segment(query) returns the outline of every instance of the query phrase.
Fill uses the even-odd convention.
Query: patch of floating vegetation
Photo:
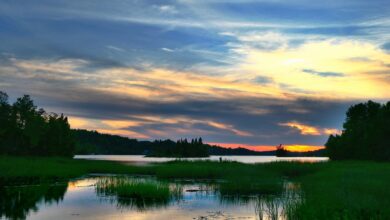
[[[98,196],[103,196],[109,198],[112,202],[116,201],[118,206],[123,207],[132,207],[140,210],[144,210],[152,208],[157,208],[167,206],[172,200],[179,200],[182,196],[182,187],[176,184],[172,185],[164,182],[160,182],[152,179],[145,179],[126,177],[113,177],[100,178],[96,184],[96,191]]]

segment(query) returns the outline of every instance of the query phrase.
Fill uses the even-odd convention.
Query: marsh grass
[[[117,202],[119,206],[126,207],[135,207],[138,209],[142,210],[150,208],[155,208],[168,205],[170,201],[175,200],[179,200],[182,195],[182,188],[178,185],[171,185],[167,183],[149,179],[137,179],[125,177],[108,177],[99,179],[96,185],[96,191],[99,196],[103,196],[114,197]]]
[[[390,163],[366,162],[359,162],[351,161],[349,162],[334,162],[330,163],[319,172],[312,174],[300,179],[305,200],[292,214],[290,219],[390,219]]]

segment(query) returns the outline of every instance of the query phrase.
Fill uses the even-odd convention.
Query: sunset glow
[[[291,150],[298,151],[320,149],[331,134],[340,134],[342,129],[341,121],[350,105],[371,99],[380,102],[390,98],[390,61],[389,24],[387,2],[371,3],[367,1],[330,1],[325,4],[297,0],[289,1],[173,1],[165,2],[131,1],[102,2],[92,8],[89,2],[68,1],[48,2],[43,9],[37,4],[30,2],[20,5],[12,1],[0,3],[1,18],[0,23],[1,29],[0,40],[8,43],[0,45],[0,87],[14,99],[23,94],[30,94],[38,104],[49,111],[62,112],[68,116],[72,128],[87,129],[144,140],[193,138],[200,137],[211,143],[230,143],[222,146],[243,146],[250,149],[267,150],[281,143]]]
[[[243,148],[255,151],[272,151],[276,150],[276,146],[267,146],[257,145],[259,146],[251,145],[246,145],[234,143],[209,143],[207,144],[221,146],[227,148]],[[283,145],[284,148],[289,151],[294,152],[304,152],[313,151],[317,150],[324,149],[324,146],[303,145]]]

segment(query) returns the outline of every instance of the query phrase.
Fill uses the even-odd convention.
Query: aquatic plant
[[[154,208],[164,206],[166,206],[170,201],[180,199],[182,195],[182,188],[178,185],[171,185],[167,183],[149,179],[137,179],[126,177],[117,177],[113,176],[115,177],[100,178],[96,184],[96,191],[99,196],[105,196],[110,198],[114,198],[115,201],[117,201],[118,205],[122,207],[135,207],[140,210],[143,210],[149,208]]]

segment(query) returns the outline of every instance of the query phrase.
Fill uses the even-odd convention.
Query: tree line
[[[161,141],[163,140],[155,141],[153,145],[155,146],[152,152],[147,152],[147,156],[170,157],[209,157],[209,150],[208,152],[209,145],[203,143],[202,138],[194,138],[190,142],[186,139],[181,139],[176,142],[169,140]]]
[[[25,95],[19,98],[12,104],[9,103],[8,96],[5,92],[0,91],[0,154],[13,155],[26,155],[49,156],[73,156],[75,143],[67,117],[53,113],[47,113],[42,108],[38,109],[29,95]]]
[[[352,160],[350,159],[359,160],[369,160],[390,161],[390,102],[382,104],[371,101],[351,106],[347,111],[342,133],[339,135],[331,135],[325,145],[330,158],[334,160]]]

